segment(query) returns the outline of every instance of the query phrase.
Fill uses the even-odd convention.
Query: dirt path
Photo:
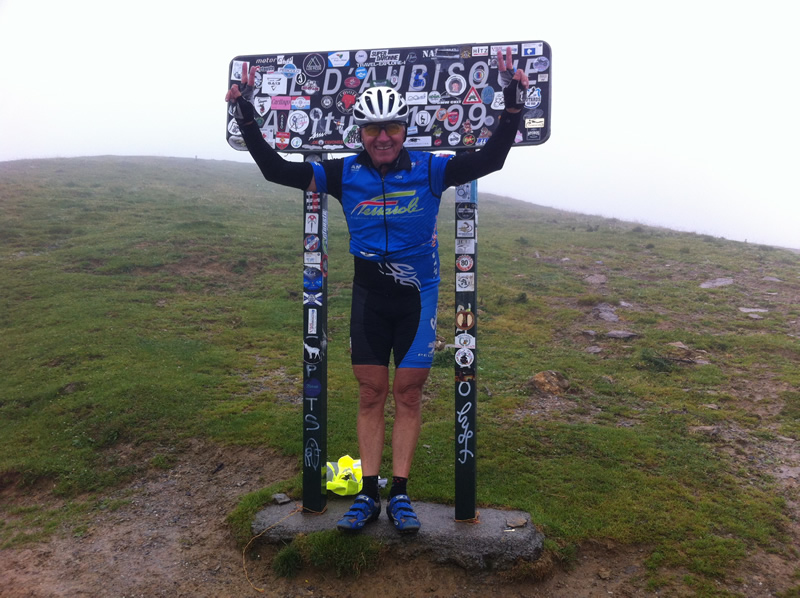
[[[545,582],[511,578],[506,574],[478,573],[429,563],[422,560],[393,562],[390,555],[383,555],[378,570],[356,579],[341,579],[306,568],[295,580],[276,578],[269,568],[275,548],[262,545],[258,560],[247,560],[249,582],[242,567],[242,556],[232,540],[225,518],[241,495],[290,476],[297,461],[251,448],[220,448],[196,441],[171,470],[154,470],[117,492],[114,498],[124,501],[120,508],[96,511],[83,537],[57,538],[25,548],[0,551],[1,597],[10,598],[191,596],[196,598],[256,596],[296,597],[401,596],[413,598],[492,595],[526,597],[690,596],[677,587],[655,593],[646,591],[644,561],[647,549],[598,543],[582,547],[576,566],[567,573],[555,566]],[[781,558],[758,554],[747,562],[736,590],[749,597],[776,596],[776,587],[788,587],[792,570]],[[31,500],[6,491],[0,500]],[[373,588],[365,592],[362,583]]]

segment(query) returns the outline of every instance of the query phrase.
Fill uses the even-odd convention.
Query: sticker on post
[[[311,307],[308,311],[308,317],[307,334],[312,335],[317,334],[317,321],[318,323],[317,309]]]
[[[470,202],[471,194],[471,183],[467,183],[459,185],[455,188],[455,192],[458,202]],[[470,216],[458,216],[465,218]],[[457,209],[461,208],[460,204]]]
[[[322,289],[323,279],[323,274],[320,266],[309,265],[304,268],[303,280],[304,290],[309,291],[317,291]]]
[[[467,333],[461,333],[455,337],[455,344],[461,348],[474,349],[476,345],[475,337]]]
[[[462,272],[468,272],[473,268],[474,262],[473,258],[470,255],[465,254],[459,255],[456,259],[456,267]]]
[[[311,378],[304,383],[304,395],[310,397],[314,398],[319,397],[322,392],[322,382],[314,378]]]
[[[323,350],[319,338],[315,337],[307,337],[304,341],[304,362],[310,364],[317,364],[321,362],[323,357]]]
[[[468,292],[475,291],[475,282],[474,273],[458,272],[460,273],[456,273],[456,291],[461,292]]]
[[[456,208],[457,218],[467,220],[474,219],[475,215],[475,210],[476,204],[472,203],[459,203]]]
[[[318,234],[318,229],[319,219],[317,215],[318,214],[308,213],[307,212],[305,220],[305,234]]]
[[[474,361],[474,354],[472,350],[465,348],[461,348],[456,352],[455,356],[455,360],[458,366],[467,368],[471,366]]]
[[[458,254],[475,254],[475,239],[455,239],[455,252]]]
[[[465,331],[469,330],[473,328],[475,324],[475,316],[473,312],[465,310],[459,310],[456,315],[455,322],[456,328],[460,330]]]
[[[475,228],[474,220],[459,220],[457,224],[456,230],[456,234],[457,238],[474,238]]]
[[[306,305],[322,306],[323,294],[322,292],[313,293],[305,292],[303,294],[303,304]]]
[[[321,245],[321,241],[318,235],[307,235],[304,241],[304,247],[306,251],[317,251]]]

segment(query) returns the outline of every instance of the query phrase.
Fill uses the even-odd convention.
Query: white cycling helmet
[[[409,107],[400,93],[390,87],[378,86],[365,90],[357,99],[353,109],[355,123],[360,126],[371,123],[394,121],[408,122]]]

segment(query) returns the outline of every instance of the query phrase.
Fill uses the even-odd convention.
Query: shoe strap
[[[354,515],[360,514],[367,515],[371,514],[376,508],[376,501],[370,497],[362,494],[357,496],[347,515],[353,514]]]
[[[418,518],[412,507],[409,497],[406,495],[397,495],[391,499],[389,508],[395,516],[399,516],[416,519]]]

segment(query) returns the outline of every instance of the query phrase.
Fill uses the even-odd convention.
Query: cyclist
[[[350,251],[355,262],[350,327],[353,371],[359,386],[357,429],[364,484],[353,505],[336,526],[343,531],[358,531],[381,514],[378,478],[385,438],[385,404],[390,388],[389,365],[392,354],[395,367],[391,388],[395,403],[392,449],[393,479],[386,513],[401,533],[417,532],[421,525],[405,489],[421,427],[421,395],[433,360],[438,295],[439,265],[436,223],[442,193],[449,187],[465,183],[501,169],[514,141],[529,81],[523,70],[513,71],[510,47],[504,56],[498,51],[499,80],[503,86],[505,107],[494,134],[479,151],[446,157],[404,148],[410,111],[402,95],[392,88],[380,86],[366,89],[357,99],[352,112],[360,133],[363,149],[358,155],[312,163],[286,161],[267,144],[256,122],[252,101],[256,66],[226,93],[249,152],[267,180],[294,188],[331,195],[340,200],[350,233]]]

